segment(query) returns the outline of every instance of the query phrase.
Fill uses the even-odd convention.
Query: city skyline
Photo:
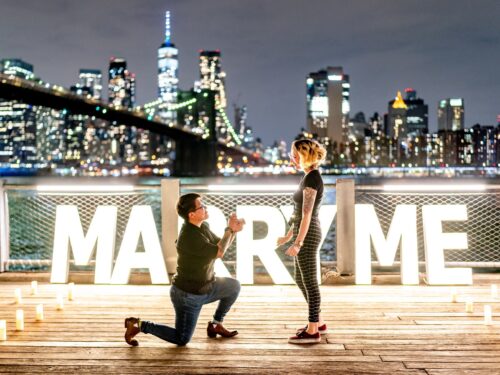
[[[39,3],[32,1],[3,1],[0,31],[4,34],[1,58],[18,57],[34,65],[36,75],[49,82],[69,87],[77,82],[79,69],[99,69],[105,72],[110,56],[125,57],[131,70],[137,74],[137,103],[142,104],[157,97],[156,51],[164,36],[164,11],[172,11],[172,39],[179,51],[179,76],[181,89],[188,89],[199,78],[198,57],[199,49],[221,49],[222,65],[227,74],[228,108],[234,103],[248,106],[248,124],[267,145],[282,137],[289,142],[306,124],[305,79],[309,73],[330,65],[343,66],[351,78],[351,117],[360,110],[368,117],[374,112],[385,113],[388,101],[406,87],[414,87],[429,106],[429,131],[437,130],[437,108],[439,100],[451,97],[463,97],[465,101],[465,126],[470,127],[476,122],[486,125],[496,124],[496,115],[500,113],[498,71],[495,65],[500,56],[498,26],[488,6],[499,8],[493,1],[483,1],[480,9],[469,1],[442,1],[437,4],[407,1],[403,4],[387,1],[374,6],[365,1],[358,1],[353,4],[321,1],[310,3],[304,1],[278,2],[267,4],[257,2],[201,1],[170,2],[149,1],[146,8],[137,1],[107,1],[102,4],[94,1],[83,4],[61,0]],[[21,20],[31,19],[30,12],[37,13],[37,17],[19,32]],[[328,24],[320,22],[328,15],[332,16]],[[294,23],[300,26],[293,30]]]

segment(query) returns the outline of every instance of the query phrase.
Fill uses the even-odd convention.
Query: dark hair
[[[188,214],[197,208],[196,207],[195,200],[202,197],[198,194],[194,193],[187,193],[189,194],[182,195],[179,199],[177,203],[177,211],[178,215],[184,219],[186,221],[188,221]]]

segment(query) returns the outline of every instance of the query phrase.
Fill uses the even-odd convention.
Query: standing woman
[[[306,139],[294,141],[291,148],[290,159],[294,166],[305,173],[300,183],[297,191],[293,194],[294,206],[294,212],[291,223],[291,227],[286,236],[278,238],[278,245],[282,245],[294,238],[293,244],[287,249],[286,254],[294,257],[295,275],[295,280],[303,294],[308,304],[308,324],[297,331],[295,336],[289,338],[289,343],[300,344],[320,343],[322,334],[327,334],[327,328],[320,316],[320,307],[321,299],[317,276],[317,268],[318,252],[321,239],[321,229],[318,214],[323,195],[323,182],[318,168],[326,156],[326,149],[316,141]]]

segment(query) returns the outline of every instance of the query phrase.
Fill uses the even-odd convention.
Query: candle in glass
[[[37,281],[32,281],[31,284],[31,294],[33,295],[37,295],[38,293],[38,285]]]
[[[57,310],[63,310],[64,308],[64,306],[63,297],[61,293],[58,293],[56,299],[57,306]]]
[[[491,325],[492,323],[492,309],[490,305],[485,305],[484,308],[484,324],[487,325]]]
[[[75,284],[72,282],[68,284],[68,299],[69,301],[73,301],[74,300],[75,290]]]
[[[15,300],[16,304],[21,304],[22,302],[22,297],[21,290],[20,288],[16,288],[15,291]]]
[[[452,288],[451,291],[451,302],[457,302],[458,293],[456,288]]]
[[[20,310],[16,310],[16,330],[19,331],[23,331],[24,329],[24,314],[23,310],[19,309]]]
[[[6,320],[0,320],[0,341],[6,341],[7,339],[7,331]]]
[[[465,303],[465,309],[466,313],[473,313],[474,311],[474,307],[473,300],[471,299],[467,299]]]
[[[44,320],[43,304],[40,304],[36,306],[36,321],[40,321]]]

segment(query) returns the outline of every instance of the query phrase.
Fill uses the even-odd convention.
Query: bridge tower
[[[174,166],[174,176],[183,176],[190,177],[213,176],[217,174],[216,164],[217,152],[216,117],[216,92],[212,90],[202,90],[198,97],[200,98],[199,109],[200,113],[208,117],[209,137],[202,141],[188,139],[176,140],[176,146]]]

